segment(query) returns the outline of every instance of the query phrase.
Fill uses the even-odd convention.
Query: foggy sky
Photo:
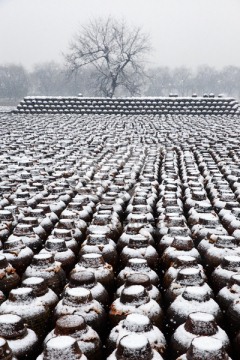
[[[34,64],[51,61],[63,62],[62,52],[65,52],[72,37],[80,27],[80,25],[95,17],[112,15],[120,19],[125,18],[128,23],[138,26],[142,26],[144,31],[150,35],[154,50],[150,59],[150,65],[175,67],[184,65],[193,69],[200,65],[205,64],[219,68],[230,64],[240,66],[240,0],[0,0],[0,64],[14,63],[21,64],[29,69],[33,68]]]

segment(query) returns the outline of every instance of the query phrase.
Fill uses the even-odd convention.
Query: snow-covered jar
[[[193,339],[199,336],[206,336],[210,338],[209,341],[211,341],[211,338],[215,338],[220,339],[222,343],[224,348],[227,352],[230,350],[230,342],[228,337],[225,331],[218,326],[213,315],[209,313],[201,312],[194,312],[189,315],[185,323],[179,326],[174,333],[171,338],[170,346],[171,352],[171,357],[175,358],[187,352],[187,351],[190,346]]]
[[[8,238],[11,239],[16,236],[20,238],[26,246],[28,246],[35,254],[39,252],[41,250],[42,246],[42,240],[34,231],[32,225],[19,223],[14,229],[13,234]]]
[[[82,352],[78,344],[77,340],[70,336],[58,336],[52,338],[45,344],[44,349],[42,354],[37,357],[37,360],[53,360],[60,359],[83,360],[87,360],[87,358]]]
[[[80,247],[80,245],[76,239],[74,237],[71,229],[61,228],[55,227],[52,234],[48,238],[48,240],[57,238],[58,239],[62,239],[65,241],[67,248],[68,248],[76,255],[77,255]]]
[[[164,360],[161,356],[156,350],[152,349],[148,340],[147,337],[141,334],[129,334],[120,339],[119,343],[116,350],[114,350],[112,354],[106,360],[129,360],[133,359],[144,360]]]
[[[66,315],[61,317],[56,321],[56,325],[54,329],[48,334],[44,341],[45,345],[51,338],[59,336],[70,336],[77,340],[79,346],[81,350],[88,360],[97,360],[101,357],[102,349],[102,345],[99,336],[96,331],[92,329],[89,325],[87,325],[83,317],[79,315]]]
[[[210,271],[214,269],[221,264],[222,261],[224,257],[237,255],[238,246],[235,238],[231,236],[219,236],[214,244],[208,248],[204,254],[204,260],[210,270]]]
[[[127,335],[136,333],[138,334],[142,334],[146,336],[152,348],[162,355],[164,355],[166,348],[166,340],[163,334],[158,327],[154,326],[151,322],[148,316],[141,314],[132,313],[134,314],[127,315],[126,319],[120,321],[118,325],[114,327],[111,331],[107,341],[107,349],[109,354],[116,349],[118,344],[122,337]]]
[[[10,291],[12,289],[18,286],[20,282],[20,278],[16,271],[11,264],[7,261],[6,257],[2,254],[0,254],[0,291],[7,295]]]
[[[120,286],[124,284],[128,276],[134,273],[142,273],[148,275],[152,284],[156,286],[158,286],[160,282],[159,276],[158,276],[156,272],[149,267],[147,263],[147,260],[145,259],[134,258],[129,260],[126,267],[122,270],[120,272],[117,277],[118,286]]]
[[[160,292],[157,287],[152,284],[148,275],[143,273],[133,273],[127,277],[125,282],[124,285],[120,286],[117,290],[115,294],[115,298],[121,297],[121,293],[123,289],[133,285],[141,285],[148,291],[150,298],[154,300],[158,303],[160,304],[162,300],[162,297]]]
[[[69,276],[69,282],[66,286],[65,289],[69,288],[82,287],[83,287],[91,291],[93,298],[106,308],[109,304],[109,297],[108,293],[104,287],[101,283],[97,281],[94,273],[88,270],[81,270],[77,271],[73,271]]]
[[[75,255],[71,249],[66,246],[66,243],[64,239],[54,238],[46,240],[44,247],[40,252],[40,254],[43,253],[49,253],[53,255],[55,261],[60,262],[61,264],[62,269],[64,270],[66,274],[70,272],[74,266],[76,261],[76,259]]]
[[[232,275],[236,274],[236,273],[240,272],[240,256],[232,255],[234,256],[228,256],[224,257],[221,263],[212,273],[210,278],[213,290],[217,292],[225,286],[229,281]]]
[[[21,275],[26,269],[30,264],[34,255],[33,251],[27,246],[24,244],[20,237],[15,236],[14,238],[13,236],[10,238],[4,243],[3,248],[3,253],[6,258],[16,270],[19,275]]]
[[[103,329],[103,325],[106,320],[106,316],[105,311],[101,304],[97,301],[93,299],[91,291],[82,287],[78,287],[74,288],[69,288],[65,290],[62,301],[61,299],[55,308],[54,313],[55,320],[64,315],[73,315],[71,314],[81,315],[89,326],[90,326],[100,334],[103,334],[106,329]]]
[[[231,359],[226,352],[222,343],[221,340],[213,338],[208,339],[210,338],[207,336],[202,336],[194,338],[186,354],[184,354],[177,358],[177,360],[228,360],[232,360]]]
[[[151,299],[147,291],[143,286],[139,285],[132,285],[122,290],[120,297],[113,302],[110,307],[109,314],[109,318],[112,326],[116,326],[120,321],[125,319],[128,314],[135,313],[143,314],[148,316],[152,323],[160,328],[162,327],[163,319],[163,313],[161,308],[155,300]]]
[[[196,286],[202,288],[204,288],[212,298],[214,295],[212,290],[202,277],[201,272],[199,269],[193,268],[186,268],[180,270],[176,278],[171,284],[167,290],[165,294],[165,300],[166,300],[168,304],[172,303],[176,298],[178,295],[182,294],[186,287],[192,286]]]
[[[7,341],[3,338],[0,337],[0,347],[1,359],[4,360],[19,360],[13,355],[12,351],[9,346]]]
[[[59,221],[56,225],[56,228],[60,228],[68,230],[72,231],[71,232],[72,236],[77,242],[78,243],[83,241],[87,226],[86,222],[82,220],[78,219],[75,218],[75,214],[73,212],[73,217],[71,216],[71,212],[67,210],[65,210],[64,216],[63,218],[63,214]]]
[[[120,261],[121,267],[125,267],[127,264],[129,259],[134,258],[141,258],[146,259],[148,264],[150,268],[157,270],[158,269],[159,261],[159,256],[155,248],[149,243],[149,239],[146,237],[139,234],[134,236],[130,237],[128,245],[125,246],[122,251],[120,255]]]
[[[161,258],[161,262],[163,266],[167,269],[168,269],[178,256],[191,256],[196,258],[198,262],[201,262],[201,258],[199,253],[197,249],[194,246],[193,240],[190,237],[176,236],[173,241],[170,247],[167,248],[164,252]]]
[[[14,289],[10,291],[9,296],[7,300],[1,304],[0,309],[0,314],[13,314],[18,315],[27,323],[28,327],[35,331],[37,335],[41,338],[45,333],[47,329],[47,325],[49,316],[49,308],[38,301],[38,300],[34,294],[32,288],[26,288],[20,288]]]
[[[210,296],[208,291],[203,287],[192,286],[186,288],[182,294],[178,296],[170,306],[167,311],[168,322],[169,328],[174,330],[180,325],[186,321],[189,314],[198,311],[203,312],[207,312],[211,314],[215,317],[218,324],[220,324],[222,320],[222,314],[219,306]]]
[[[216,299],[219,305],[223,311],[227,311],[228,308],[232,302],[236,299],[240,297],[240,274],[238,273],[236,274],[231,276],[231,277],[227,285],[220,290],[216,297]]]
[[[48,288],[46,280],[40,277],[29,277],[22,281],[22,287],[28,287],[33,289],[33,293],[37,298],[43,305],[48,307],[52,312],[59,300],[57,295],[54,292],[54,291],[49,288]]]
[[[124,228],[124,230],[117,242],[117,249],[120,253],[123,249],[123,248],[129,244],[129,241],[132,236],[135,235],[139,234],[148,238],[149,240],[149,244],[154,246],[154,240],[152,235],[149,229],[144,225],[140,223],[128,223]]]
[[[89,223],[91,221],[92,215],[92,208],[89,206],[85,206],[81,204],[83,203],[76,201],[75,202],[73,198],[73,201],[68,204],[68,209],[71,211],[75,212],[76,215],[75,216],[82,220],[83,220],[87,223]]]
[[[31,358],[36,358],[39,344],[39,341],[35,332],[27,327],[24,323],[23,319],[20,316],[12,314],[5,314],[0,316],[0,336],[6,339],[10,348],[15,356],[20,360]]]
[[[23,280],[30,277],[40,277],[44,278],[47,282],[48,287],[54,291],[58,295],[61,293],[66,283],[66,276],[64,271],[61,267],[61,263],[54,261],[53,254],[38,254],[33,256],[32,263],[28,267],[22,277]]]
[[[97,253],[102,255],[106,263],[107,263],[113,266],[113,268],[116,268],[117,264],[117,255],[116,246],[113,240],[107,237],[106,235],[102,234],[90,234],[84,242],[82,243],[81,248],[79,254],[80,257],[85,254],[90,253]]]
[[[164,288],[168,288],[171,284],[174,279],[176,279],[178,274],[180,270],[187,268],[192,268],[200,270],[201,274],[201,277],[205,280],[206,280],[206,276],[202,265],[198,263],[196,258],[188,255],[180,255],[182,256],[178,256],[171,266],[168,269],[165,273],[163,279],[163,286]]]
[[[80,260],[76,265],[72,272],[76,272],[80,270],[88,270],[94,273],[97,281],[101,283],[106,289],[108,291],[112,291],[114,279],[114,274],[112,266],[104,261],[102,254],[90,253],[89,254],[85,254],[81,256]]]

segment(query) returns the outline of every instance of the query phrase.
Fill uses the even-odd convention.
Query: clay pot
[[[78,344],[77,340],[76,340],[70,336],[59,336],[57,337],[52,338],[45,344],[44,348],[43,353],[37,357],[37,360],[48,360],[63,359],[68,353],[68,358],[74,360],[87,360],[86,356],[82,353]]]
[[[128,360],[132,359],[147,360],[162,360],[161,355],[151,348],[147,338],[143,335],[135,334],[131,334],[123,337],[120,341],[118,345],[116,350],[106,359],[109,360]]]
[[[164,355],[166,348],[166,341],[162,333],[156,326],[152,325],[151,321],[146,315],[136,314],[133,313],[127,316],[126,319],[120,321],[119,324],[112,329],[107,341],[107,345],[108,353],[110,353],[115,350],[120,341],[122,337],[127,335],[136,333],[138,334],[142,334],[147,337],[151,347],[155,350],[162,355]]]
[[[13,355],[17,357],[17,359],[21,360],[26,359],[32,359],[36,358],[38,353],[39,341],[35,332],[27,327],[24,323],[23,319],[19,315],[7,314],[5,315],[0,315],[0,336],[5,338],[8,342],[8,344],[12,351]]]
[[[66,277],[65,273],[61,267],[61,263],[54,261],[53,255],[49,254],[39,254],[34,256],[32,262],[28,267],[22,277],[23,280],[30,277],[41,277],[46,280],[48,287],[54,291],[58,295],[61,293],[66,283]]]
[[[54,329],[47,336],[44,341],[45,346],[49,340],[57,336],[70,336],[74,338],[78,343],[79,347],[85,356],[90,360],[96,360],[101,359],[102,347],[101,341],[96,331],[94,331],[91,327],[87,325],[83,317],[79,315],[66,315],[61,317],[56,321],[56,325]]]
[[[17,287],[18,286],[20,282],[20,278],[16,271],[8,261],[4,255],[0,254],[0,291],[7,295],[12,289]]]

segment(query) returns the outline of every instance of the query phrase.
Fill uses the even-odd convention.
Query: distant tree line
[[[32,71],[27,71],[23,66],[14,64],[6,65],[0,65],[0,99],[2,103],[6,102],[10,100],[16,102],[25,96],[30,95],[74,96],[81,93],[85,96],[103,96],[105,95],[95,88],[96,71],[92,65],[79,69],[79,71],[72,73],[65,67],[54,62],[37,64]],[[144,84],[142,84],[140,91],[131,92],[125,87],[119,87],[115,96],[145,95],[146,96],[166,96],[172,93],[176,93],[180,96],[188,96],[194,93],[201,95],[205,93],[226,94],[224,95],[240,98],[240,67],[232,66],[227,66],[220,70],[204,65],[194,71],[186,67],[180,67],[173,69],[166,67],[157,67],[148,69]]]

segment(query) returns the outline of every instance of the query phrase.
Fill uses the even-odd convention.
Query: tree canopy
[[[109,97],[114,96],[117,88],[120,87],[125,88],[131,95],[138,94],[141,86],[144,74],[145,56],[150,51],[150,44],[148,36],[142,32],[141,28],[133,27],[128,26],[124,21],[118,21],[112,17],[105,19],[97,19],[82,27],[71,43],[69,51],[65,56],[69,69],[73,72],[84,66],[91,65],[95,68],[95,74],[96,88],[99,94]]]

